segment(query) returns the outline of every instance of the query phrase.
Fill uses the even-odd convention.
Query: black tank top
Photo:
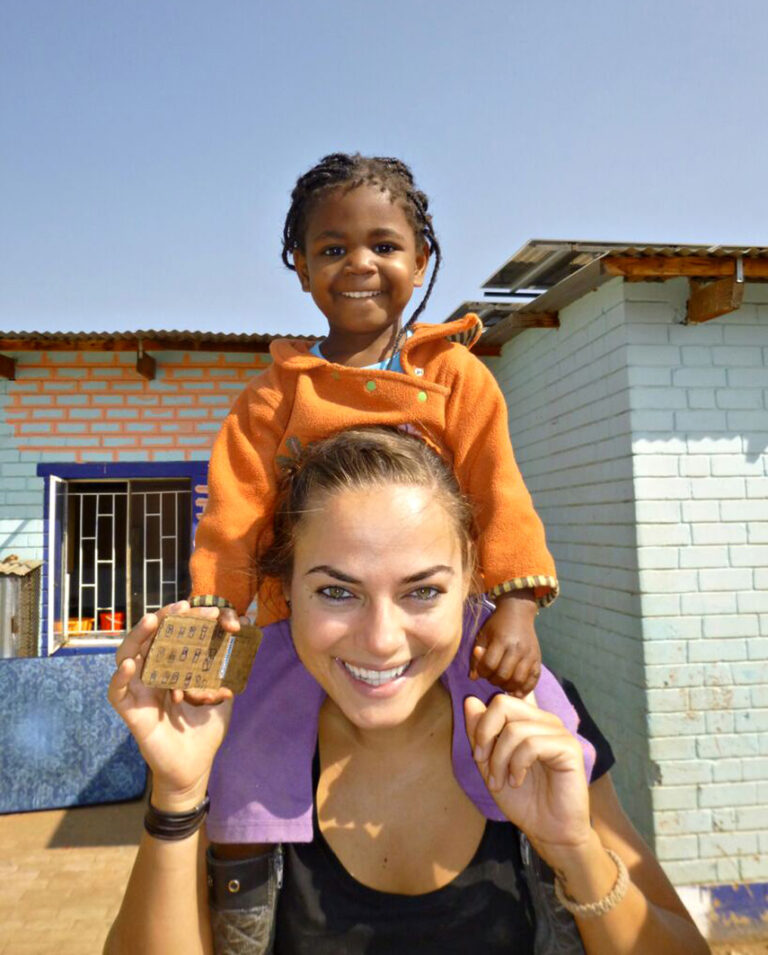
[[[284,884],[280,893],[277,916],[275,955],[471,955],[476,952],[485,955],[533,955],[534,917],[522,870],[518,830],[510,823],[488,821],[476,852],[467,867],[445,886],[433,892],[412,896],[381,892],[362,885],[346,871],[319,830],[315,810],[313,843],[285,844]],[[564,689],[581,716],[580,732],[595,745],[598,756],[593,781],[609,769],[614,760],[610,746],[590,717],[572,684],[563,680]],[[314,770],[316,788],[319,768],[316,756]]]
[[[430,893],[415,896],[384,893],[360,884],[346,871],[316,826],[314,842],[285,845],[285,875],[278,908],[275,955],[407,955],[412,952],[427,955],[464,955],[474,952],[528,955],[533,952],[533,918],[521,867],[517,829],[512,824],[488,821],[477,851],[467,867],[449,884]]]

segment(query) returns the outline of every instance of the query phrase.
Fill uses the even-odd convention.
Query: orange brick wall
[[[155,353],[156,379],[149,382],[137,373],[135,352],[30,352],[17,354],[16,380],[6,383],[6,394],[0,410],[5,423],[3,445],[18,452],[50,460],[53,455],[73,462],[137,460],[190,460],[206,458],[224,415],[246,383],[269,363],[269,355],[169,352]]]

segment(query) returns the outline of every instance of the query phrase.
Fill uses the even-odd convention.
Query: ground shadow
[[[49,841],[47,848],[70,848],[81,847],[138,845],[143,829],[143,819],[146,805],[145,798],[146,793],[142,793],[132,800],[106,804],[77,806],[66,810],[56,830]]]

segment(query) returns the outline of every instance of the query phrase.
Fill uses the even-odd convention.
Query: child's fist
[[[482,677],[515,696],[524,697],[536,686],[541,670],[541,653],[534,627],[534,621],[537,611],[536,603],[531,590],[523,590],[500,598],[495,611],[488,619],[478,635],[472,655],[470,674],[472,678]]]

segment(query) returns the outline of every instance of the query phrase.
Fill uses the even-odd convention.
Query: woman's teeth
[[[407,669],[410,664],[410,661],[398,667],[385,670],[373,670],[354,666],[344,661],[340,661],[345,668],[354,678],[372,686],[379,686],[391,681],[401,676]]]
[[[345,297],[359,299],[373,297],[380,295],[382,293],[379,291],[356,291],[354,292],[341,292],[340,294]]]

